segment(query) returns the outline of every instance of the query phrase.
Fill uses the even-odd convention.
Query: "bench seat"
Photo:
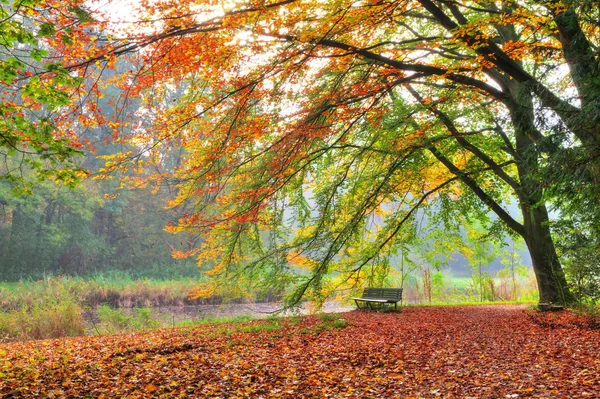
[[[358,302],[366,302],[367,306],[372,309],[372,303],[389,304],[394,304],[394,307],[397,308],[397,303],[401,301],[402,293],[402,288],[365,288],[362,297],[358,297],[350,298],[355,301],[357,308],[361,308]]]

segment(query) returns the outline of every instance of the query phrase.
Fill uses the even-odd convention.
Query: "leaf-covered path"
[[[340,315],[349,325],[316,317],[271,321],[256,321],[243,325],[214,325],[122,335],[25,342],[0,346],[0,397],[56,397],[107,398],[111,397],[268,398],[404,398],[408,397],[495,398],[545,397],[549,398],[598,397],[600,390],[600,331],[588,328],[573,315],[565,312],[534,317],[521,306],[482,306],[478,307],[408,307],[401,313],[352,312]]]

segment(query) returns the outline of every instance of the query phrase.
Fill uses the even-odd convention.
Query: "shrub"
[[[0,312],[0,341],[9,341],[34,339],[57,338],[85,335],[86,324],[83,318],[81,306],[70,296],[63,296],[57,298],[47,297],[43,300],[30,306],[24,304],[21,308]]]

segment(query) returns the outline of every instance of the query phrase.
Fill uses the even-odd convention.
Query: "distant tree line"
[[[37,185],[33,195],[18,197],[13,196],[9,184],[0,182],[0,280],[8,281],[62,274],[83,275],[111,270],[127,270],[139,275],[144,275],[154,269],[154,274],[168,276],[170,271],[177,274],[195,272],[193,262],[187,261],[187,269],[183,266],[186,262],[172,258],[171,249],[180,247],[180,238],[164,231],[164,227],[173,214],[165,210],[161,194],[153,195],[146,189],[125,192],[115,198],[104,198],[103,191],[107,191],[106,182],[87,181],[75,189],[60,187],[48,182]]]

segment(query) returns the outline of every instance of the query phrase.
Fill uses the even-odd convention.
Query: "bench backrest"
[[[363,292],[363,298],[373,298],[395,300],[400,300],[402,295],[402,288],[365,288]]]

